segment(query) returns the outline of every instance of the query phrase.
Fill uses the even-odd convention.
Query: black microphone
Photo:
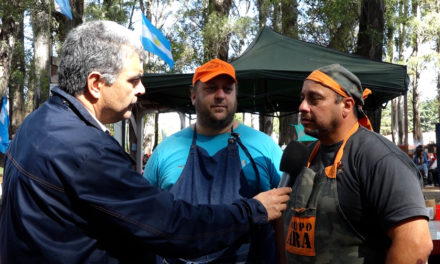
[[[307,166],[308,159],[307,150],[305,145],[297,141],[291,141],[286,147],[283,153],[280,164],[280,169],[283,173],[280,181],[278,187],[289,187],[293,186],[295,178],[296,178],[303,168]]]

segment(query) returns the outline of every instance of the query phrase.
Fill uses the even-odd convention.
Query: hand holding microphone
[[[283,172],[282,177],[279,183],[278,188],[283,187],[292,187],[295,179],[299,174],[303,168],[307,166],[308,159],[307,150],[305,145],[297,141],[291,141],[286,147],[283,153],[280,164],[280,170]]]

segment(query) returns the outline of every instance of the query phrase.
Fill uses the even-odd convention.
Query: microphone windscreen
[[[291,141],[286,147],[283,153],[280,164],[280,170],[284,172],[288,173],[295,178],[303,168],[307,166],[308,158],[308,153],[307,149],[305,145],[297,141]]]

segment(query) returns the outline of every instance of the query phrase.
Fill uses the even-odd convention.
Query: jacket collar
[[[101,126],[100,126],[96,120],[91,114],[78,99],[62,90],[57,86],[51,89],[53,96],[57,96],[63,99],[63,103],[68,103],[68,106],[82,119],[91,125],[99,129],[100,130],[102,130]]]

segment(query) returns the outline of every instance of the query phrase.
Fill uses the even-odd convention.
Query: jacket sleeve
[[[133,170],[130,158],[121,150],[110,144],[88,152],[75,175],[70,180],[70,187],[77,204],[77,212],[85,221],[86,229],[90,230],[98,239],[104,239],[110,244],[122,244],[126,246],[132,244],[141,250],[147,250],[165,256],[176,257],[193,258],[216,251],[241,239],[245,239],[251,229],[267,222],[267,214],[263,205],[254,199],[240,199],[229,205],[206,205],[194,206],[183,201],[174,199],[172,194],[154,187],[140,174]]]

